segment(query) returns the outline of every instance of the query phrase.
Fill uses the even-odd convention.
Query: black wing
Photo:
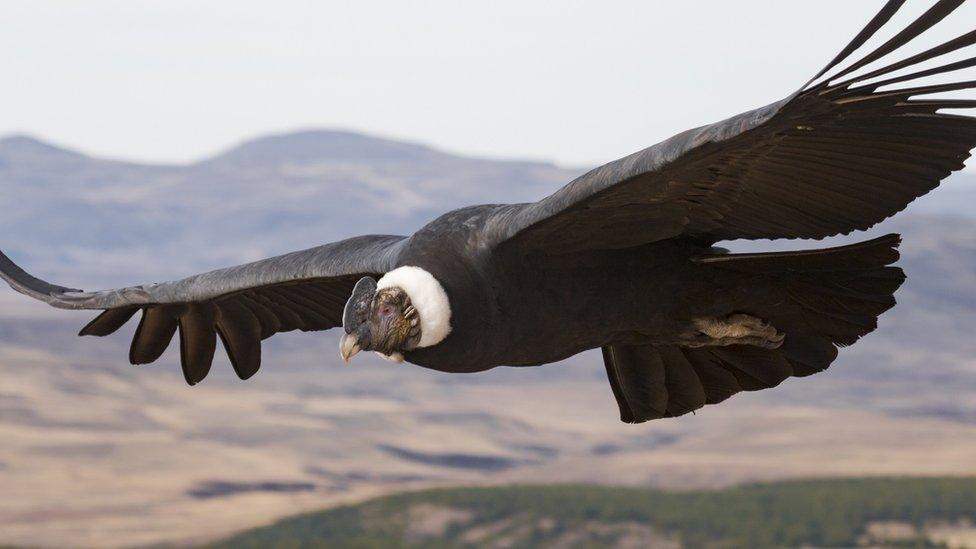
[[[976,108],[975,99],[938,99],[931,94],[976,88],[974,80],[927,86],[911,85],[917,79],[976,66],[976,57],[919,71],[916,66],[976,43],[976,31],[888,65],[852,76],[856,71],[891,54],[956,9],[964,0],[940,0],[909,26],[863,58],[828,78],[821,78],[859,48],[899,10],[904,0],[892,0],[842,52],[802,89],[783,100],[712,125],[686,131],[652,147],[592,170],[540,202],[502,207],[488,220],[488,234],[500,245],[516,243],[533,248],[557,249],[622,248],[684,235],[708,242],[733,239],[786,238],[819,238],[868,228],[901,210],[913,200],[931,190],[953,171],[960,169],[976,142],[976,118],[943,113],[939,110]]]
[[[260,368],[261,341],[279,332],[324,330],[340,326],[343,308],[354,285],[363,276],[380,276],[392,268],[404,236],[363,236],[248,264],[215,271],[172,282],[96,292],[84,292],[50,284],[27,274],[0,252],[0,276],[15,290],[59,308],[72,309],[100,309],[105,311],[82,329],[80,335],[105,336],[115,332],[141,310],[142,317],[131,344],[129,359],[132,364],[152,363],[160,357],[179,329],[182,368],[186,381],[192,385],[202,380],[209,372],[219,335],[238,376],[246,380]]]

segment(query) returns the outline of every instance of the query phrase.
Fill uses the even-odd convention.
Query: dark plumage
[[[916,66],[976,43],[976,31],[893,63],[886,59],[961,5],[963,0],[939,0],[913,23],[861,59],[830,74],[888,22],[904,1],[892,0],[836,58],[801,89],[781,101],[684,133],[587,173],[538,203],[475,206],[446,213],[411,236],[366,236],[168,283],[91,293],[51,285],[28,275],[0,253],[0,274],[17,290],[61,308],[105,310],[80,333],[105,337],[140,312],[142,317],[129,354],[134,364],[156,361],[178,331],[185,380],[193,385],[208,375],[218,336],[242,380],[259,370],[261,341],[279,332],[323,330],[344,325],[341,353],[347,359],[360,350],[376,350],[391,358],[449,372],[474,372],[501,365],[528,366],[554,362],[588,349],[600,348],[623,421],[632,422],[681,415],[745,391],[771,388],[791,376],[806,376],[826,369],[844,347],[877,328],[877,317],[895,304],[893,295],[905,277],[897,267],[897,234],[847,247],[815,251],[731,255],[711,246],[718,241],[734,239],[817,238],[866,229],[898,212],[962,166],[976,142],[976,119],[940,110],[975,108],[976,99],[939,99],[937,93],[976,88],[976,80],[921,86],[912,81],[975,66],[976,57],[919,71]]]

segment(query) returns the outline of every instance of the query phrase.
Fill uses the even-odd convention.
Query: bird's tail
[[[744,345],[690,347],[655,345],[632,346],[611,345],[604,348],[604,361],[623,421],[635,423],[657,418],[681,415],[721,401],[738,392],[758,390],[776,386],[790,376],[806,376],[826,369],[837,356],[837,347],[849,345],[876,328],[878,316],[895,305],[894,293],[906,279],[901,269],[890,265],[898,259],[899,235],[894,234],[848,246],[817,250],[774,253],[707,255],[694,259],[700,265],[725,271],[740,289],[729,313],[748,315],[769,323],[785,336],[781,346],[774,348]]]
[[[696,258],[698,264],[739,273],[743,283],[750,286],[742,291],[746,301],[740,305],[748,309],[741,311],[767,320],[782,331],[791,330],[822,338],[838,346],[850,345],[876,328],[878,316],[895,305],[894,293],[905,280],[904,271],[891,265],[899,259],[900,235],[890,234],[879,238],[851,245],[825,249],[769,253],[709,255]]]

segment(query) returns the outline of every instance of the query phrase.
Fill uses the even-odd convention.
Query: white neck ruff
[[[439,282],[428,272],[421,268],[413,266],[402,266],[387,273],[377,281],[377,290],[394,287],[398,287],[406,293],[419,316],[421,329],[421,337],[418,347],[429,347],[437,344],[447,337],[451,330],[451,310],[448,296]]]

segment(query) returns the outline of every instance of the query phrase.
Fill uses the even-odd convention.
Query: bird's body
[[[827,369],[842,348],[877,328],[877,317],[896,304],[893,295],[905,278],[896,266],[898,234],[833,249],[761,254],[730,254],[712,245],[732,239],[821,238],[866,229],[897,213],[961,167],[976,143],[976,118],[944,111],[976,108],[976,99],[938,97],[939,93],[976,89],[976,80],[958,80],[954,72],[976,66],[976,57],[923,69],[919,66],[976,43],[976,30],[911,56],[890,60],[904,46],[951,14],[964,0],[937,0],[915,21],[857,61],[838,68],[885,26],[905,2],[889,0],[867,27],[807,84],[780,101],[692,130],[588,172],[551,195],[535,203],[473,206],[446,213],[410,236],[364,236],[177,281],[98,292],[81,292],[33,278],[0,253],[0,275],[16,290],[60,308],[103,310],[81,335],[107,336],[142,312],[128,357],[134,365],[156,361],[179,331],[181,362],[187,383],[199,383],[210,370],[218,337],[242,380],[255,374],[261,363],[261,340],[291,330],[315,331],[343,326],[340,354],[347,360],[362,349],[444,372],[475,372],[498,366],[532,366],[558,361],[588,349],[600,349],[622,420],[633,422],[684,414],[742,392],[773,387],[789,377],[809,375]],[[921,86],[919,79],[949,74],[950,82]]]
[[[478,218],[496,206],[483,206],[454,211],[417,233],[421,238],[406,245],[396,263],[424,268],[442,283],[452,302],[452,336],[435,346],[405,353],[409,362],[447,372],[475,372],[502,365],[529,366],[556,362],[586,350],[617,342],[676,343],[681,333],[691,330],[692,318],[713,314],[723,300],[723,280],[687,259],[708,249],[689,240],[670,240],[622,250],[584,250],[542,258],[513,249],[499,249],[485,245],[479,236],[485,234]],[[423,239],[423,233],[440,234],[440,226],[452,226],[451,238]]]

